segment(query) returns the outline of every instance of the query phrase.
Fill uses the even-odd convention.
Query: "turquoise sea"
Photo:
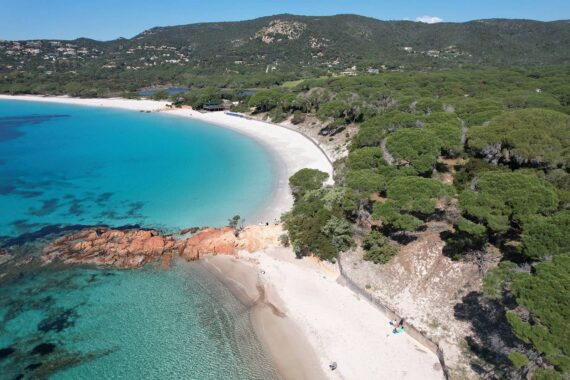
[[[233,131],[178,117],[112,109],[17,101],[0,101],[0,245],[22,243],[69,226],[105,224],[115,226],[138,225],[173,233],[183,227],[224,224],[232,215],[239,214],[251,221],[269,199],[274,179],[272,157],[256,142]],[[0,379],[54,378],[59,379],[275,379],[277,374],[253,333],[247,306],[240,303],[224,285],[199,264],[176,261],[171,269],[163,270],[152,266],[137,270],[123,270],[69,267],[42,269],[20,273],[16,280],[0,283]]]

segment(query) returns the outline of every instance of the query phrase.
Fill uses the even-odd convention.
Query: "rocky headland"
[[[278,238],[282,232],[281,225],[251,225],[239,230],[231,227],[194,229],[195,233],[189,237],[176,238],[172,235],[164,235],[156,230],[128,229],[115,229],[107,227],[91,227],[62,235],[42,246],[40,255],[27,256],[27,260],[23,260],[21,252],[16,249],[7,248],[0,252],[0,263],[20,265],[29,263],[32,259],[42,265],[55,264],[85,264],[123,268],[139,268],[150,263],[159,262],[167,268],[174,257],[181,257],[189,261],[196,260],[203,254],[215,254],[234,255],[241,250],[250,252],[278,245]]]

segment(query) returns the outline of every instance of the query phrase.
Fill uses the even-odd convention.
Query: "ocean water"
[[[24,242],[64,226],[103,224],[121,226],[136,224],[169,232],[188,226],[222,225],[235,213],[252,219],[268,200],[273,186],[273,162],[266,150],[255,142],[232,131],[177,117],[109,109],[14,101],[0,101],[0,245],[15,241]],[[252,330],[247,304],[241,304],[219,280],[198,263],[175,261],[172,268],[165,270],[151,265],[139,270],[117,270],[106,268],[59,267],[41,268],[20,273],[15,280],[2,282],[2,271],[19,270],[0,265],[0,379],[27,379],[38,378],[71,379],[270,379],[279,377]],[[30,255],[38,255],[37,249],[29,249]]]
[[[0,379],[13,379],[22,374],[25,378],[82,379],[274,379],[278,376],[252,331],[247,307],[238,302],[227,288],[198,263],[176,262],[170,270],[147,268],[140,270],[106,270],[72,268],[52,269],[24,275],[18,280],[2,286],[0,302],[0,348],[14,352],[6,356],[0,355]]]
[[[114,226],[134,224],[171,231],[186,227],[210,225],[220,226],[237,213],[250,221],[269,199],[273,184],[273,161],[265,148],[242,134],[186,118],[113,109],[18,101],[0,101],[0,221],[0,236],[16,236],[58,224],[108,224]]]

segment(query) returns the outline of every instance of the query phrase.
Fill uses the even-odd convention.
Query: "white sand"
[[[337,282],[338,274],[335,267],[329,264],[318,263],[310,258],[299,260],[295,259],[290,249],[277,248],[252,255],[259,261],[260,277],[264,280],[268,301],[283,308],[286,315],[303,331],[319,358],[327,376],[332,379],[354,379],[358,380],[375,379],[444,379],[437,356],[405,334],[392,334],[388,318],[365,299],[361,299],[351,290]],[[339,366],[336,371],[328,371],[328,364],[335,360]],[[240,256],[245,262],[253,256],[243,252]]]
[[[9,95],[0,95],[0,100],[19,100],[45,102],[53,103],[70,104],[86,106],[92,106],[118,108],[139,111],[157,111],[166,108],[166,105],[170,103],[165,101],[142,100],[118,98],[77,98],[65,96],[58,97],[56,96],[19,95],[15,96]]]
[[[329,174],[329,183],[332,183],[333,168],[326,155],[315,144],[311,139],[299,133],[285,127],[228,115],[224,112],[202,113],[188,109],[167,109],[166,105],[170,102],[147,100],[138,100],[118,98],[99,98],[87,99],[81,98],[26,95],[19,96],[0,95],[0,99],[34,101],[91,106],[119,108],[136,111],[162,111],[166,114],[194,118],[215,125],[231,129],[255,139],[262,144],[272,153],[276,166],[275,186],[268,202],[254,219],[248,222],[272,222],[278,220],[282,214],[290,209],[293,203],[293,199],[288,184],[288,178],[301,168],[312,168],[321,170]]]

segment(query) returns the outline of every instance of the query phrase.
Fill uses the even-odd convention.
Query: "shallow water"
[[[97,270],[70,268],[30,274],[2,287],[3,296],[0,305],[1,326],[0,347],[11,347],[15,352],[0,360],[0,378],[13,378],[19,374],[38,376],[48,375],[55,379],[116,379],[139,378],[152,379],[167,378],[214,379],[269,379],[277,376],[252,331],[247,308],[236,300],[222,284],[198,263],[177,262],[172,269],[166,271],[150,268],[142,270]],[[37,348],[40,344],[53,345],[53,351],[42,354]]]
[[[229,130],[178,117],[119,110],[16,101],[0,101],[0,244],[23,243],[65,226],[105,224],[119,227],[132,224],[169,231],[191,226],[222,225],[235,213],[252,219],[268,200],[273,186],[273,162],[266,150],[251,139]],[[150,267],[139,270],[86,269],[78,267],[52,268],[22,274],[15,281],[0,283],[0,378],[107,379],[273,379],[278,375],[253,333],[248,310],[221,283],[198,263],[176,262],[169,271]]]
[[[200,225],[220,226],[236,213],[251,220],[269,199],[273,184],[273,162],[267,151],[256,142],[236,132],[193,120],[173,116],[112,109],[17,101],[0,101],[0,221],[0,236],[14,236],[56,224],[108,224],[116,226],[134,224],[171,231],[182,228]]]

